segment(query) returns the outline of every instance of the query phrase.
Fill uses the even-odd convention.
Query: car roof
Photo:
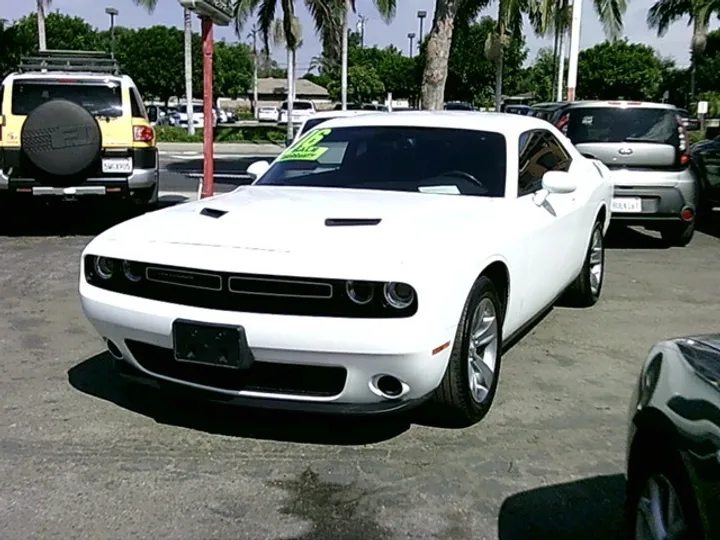
[[[512,115],[504,113],[469,111],[401,111],[390,114],[379,112],[375,112],[368,114],[332,119],[323,124],[328,128],[333,128],[363,126],[390,126],[451,128],[496,132],[508,135],[519,135],[527,130],[536,129],[548,129],[548,123],[538,118],[519,115]]]
[[[664,103],[627,100],[587,100],[568,103],[568,108],[579,108],[602,107],[615,107],[620,108],[624,107],[657,108],[672,110],[676,110],[675,105]]]
[[[321,118],[335,118],[353,116],[365,114],[371,114],[376,113],[382,111],[366,110],[338,110],[336,111],[318,111],[313,115],[307,118],[307,120]]]
[[[123,82],[128,85],[134,86],[132,79],[126,75],[115,75],[104,73],[91,73],[63,71],[39,71],[35,72],[31,71],[22,73],[12,73],[5,78],[5,83],[15,80],[59,79],[68,79],[85,81],[102,82],[110,81],[119,82]]]

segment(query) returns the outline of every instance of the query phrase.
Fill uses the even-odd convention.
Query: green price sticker
[[[327,147],[317,146],[326,136],[330,134],[332,130],[328,129],[321,129],[310,133],[299,141],[296,145],[292,146],[276,159],[279,161],[315,161],[328,151]]]

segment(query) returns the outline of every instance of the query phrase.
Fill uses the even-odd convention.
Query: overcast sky
[[[131,27],[142,27],[158,24],[182,26],[182,11],[177,0],[160,0],[156,11],[151,15],[133,4],[132,0],[52,0],[52,9],[66,14],[83,17],[95,27],[106,28],[110,23],[104,11],[110,5],[120,10],[116,24]],[[371,0],[357,0],[359,13],[368,18],[365,33],[367,45],[385,46],[392,44],[404,51],[408,50],[408,32],[419,33],[417,11],[425,9],[428,13],[424,31],[426,35],[432,20],[434,0],[400,0],[396,18],[390,25],[385,25],[380,19]],[[648,8],[652,5],[653,0],[628,0],[629,7],[625,20],[625,34],[630,41],[646,43],[659,51],[662,56],[674,58],[680,65],[688,65],[688,51],[691,32],[686,21],[677,22],[663,38],[656,37],[654,33],[648,30],[645,20]],[[312,57],[320,53],[320,45],[314,35],[314,28],[301,0],[297,2],[300,10],[299,14],[305,33],[304,45],[298,52],[299,73],[304,75]],[[592,0],[583,0],[583,19],[581,35],[581,48],[590,47],[604,39],[603,31],[594,13]],[[27,14],[34,8],[35,0],[2,0],[0,18],[14,20]],[[534,59],[539,48],[552,45],[552,40],[543,40],[528,34],[527,41],[530,51],[530,59]],[[219,27],[215,32],[217,40],[224,38],[230,42],[239,39],[230,27]],[[274,56],[283,67],[286,63],[284,51],[275,51]],[[484,14],[494,15],[497,7],[494,3]],[[194,17],[194,30],[199,32],[200,24]],[[355,25],[359,18],[353,15],[350,24]],[[718,21],[714,21],[711,29],[718,29]],[[246,30],[241,40],[248,42]]]

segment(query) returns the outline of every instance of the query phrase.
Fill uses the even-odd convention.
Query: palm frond
[[[152,14],[157,6],[159,0],[133,0],[134,4],[145,9],[148,13]],[[52,0],[45,0],[45,4],[49,6],[52,2]]]
[[[648,12],[646,20],[649,28],[656,30],[659,37],[665,35],[671,25],[686,16],[691,16],[693,12],[693,0],[659,0],[651,6]]]
[[[600,21],[603,26],[605,34],[608,38],[615,39],[621,35],[623,28],[623,19],[627,10],[627,0],[594,0],[594,7]]]
[[[397,8],[397,0],[373,0],[375,6],[382,20],[388,25],[395,17]],[[355,1],[352,0],[352,10],[356,11],[355,5]]]
[[[238,37],[241,37],[244,26],[257,8],[261,0],[235,0],[233,4],[233,15],[235,32]]]

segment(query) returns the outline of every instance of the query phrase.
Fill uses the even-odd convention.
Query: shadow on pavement
[[[590,478],[568,483],[543,487],[519,493],[508,497],[501,506],[498,524],[498,540],[620,540],[626,537],[623,530],[625,489],[625,477],[621,474],[617,474]]]
[[[409,428],[410,424],[406,417],[397,415],[365,418],[261,410],[213,402],[195,397],[157,389],[123,380],[114,369],[112,359],[108,353],[101,353],[82,362],[68,370],[68,381],[75,389],[92,396],[106,400],[126,409],[153,419],[158,423],[229,436],[289,442],[332,445],[357,445],[377,443],[400,435]]]
[[[661,239],[658,233],[652,233],[643,229],[632,228],[620,225],[611,225],[606,236],[606,249],[668,249],[668,247]]]
[[[275,156],[240,156],[236,158],[215,158],[214,163],[215,172],[219,174],[225,173],[232,174],[244,174],[249,166],[256,161],[264,160],[271,162]],[[181,174],[189,172],[195,173],[199,173],[203,171],[204,159],[200,158],[194,158],[168,162],[164,166],[165,170]]]
[[[33,204],[12,207],[0,217],[0,236],[93,236],[138,214],[123,212],[117,209],[80,203],[68,203],[53,205]]]
[[[715,238],[720,239],[720,212],[714,212],[712,215],[698,222],[697,230],[707,235],[711,236]]]

